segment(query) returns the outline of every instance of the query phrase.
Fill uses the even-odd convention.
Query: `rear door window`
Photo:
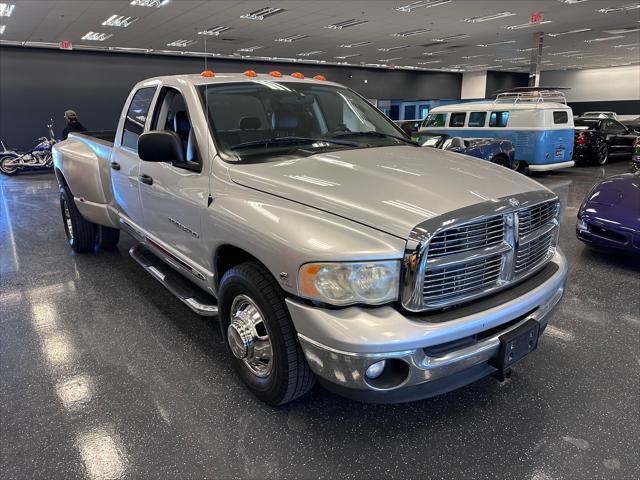
[[[554,111],[553,114],[553,118],[554,124],[564,124],[568,123],[568,115],[567,111]]]
[[[450,119],[449,126],[452,127],[463,127],[465,122],[466,117],[466,113],[452,113]]]
[[[471,112],[470,115],[468,125],[470,127],[484,127],[487,113],[485,112]]]
[[[491,112],[490,117],[489,123],[489,127],[506,127],[508,122],[509,115],[509,111],[497,111],[495,112]]]
[[[428,127],[444,127],[446,123],[447,113],[430,113],[424,122],[423,126]]]
[[[157,87],[146,87],[138,90],[134,95],[127,111],[126,118],[124,124],[121,143],[122,146],[137,152],[138,146],[138,138],[143,133],[147,117],[156,88]]]

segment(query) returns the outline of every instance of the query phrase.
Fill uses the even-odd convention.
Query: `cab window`
[[[121,142],[122,146],[137,152],[138,147],[137,145],[139,136],[143,133],[151,103],[157,87],[146,87],[138,90],[134,95],[127,111],[126,118],[124,124]]]
[[[449,125],[451,127],[463,127],[465,123],[466,115],[466,113],[462,112],[464,113],[452,113],[450,118]]]
[[[568,115],[567,111],[554,111],[553,114],[553,120],[554,124],[564,124],[568,123]]]
[[[489,123],[489,127],[506,127],[508,122],[509,115],[509,111],[498,111],[496,112],[491,112],[490,117]]]
[[[470,127],[484,127],[487,113],[485,112],[471,112],[470,115],[468,125]]]
[[[425,120],[423,124],[424,127],[444,127],[446,123],[447,113],[430,113]]]

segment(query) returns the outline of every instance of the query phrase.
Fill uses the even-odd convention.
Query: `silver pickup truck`
[[[69,244],[76,253],[116,247],[122,230],[138,240],[129,255],[197,314],[218,317],[231,362],[249,389],[267,404],[282,405],[309,391],[316,379],[333,391],[367,402],[398,402],[424,398],[456,388],[491,374],[508,375],[513,364],[535,349],[552,310],[562,296],[568,267],[557,245],[560,210],[558,197],[535,181],[500,166],[454,153],[418,147],[391,121],[355,92],[319,77],[304,80],[300,74],[217,74],[206,73],[153,78],[137,84],[128,97],[115,132],[76,133],[54,147],[55,172],[60,186],[61,209]]]

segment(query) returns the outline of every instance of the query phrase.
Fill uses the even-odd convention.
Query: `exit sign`
[[[531,14],[529,23],[532,24],[537,24],[543,21],[543,14],[540,12],[535,12]]]
[[[64,40],[59,42],[59,48],[63,50],[72,50],[72,44],[71,42],[67,40]]]

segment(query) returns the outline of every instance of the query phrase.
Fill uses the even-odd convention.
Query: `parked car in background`
[[[610,157],[625,157],[630,158],[634,152],[638,136],[636,132],[613,119],[583,118],[575,120],[574,149],[574,160],[579,164],[595,163],[599,165],[604,165]]]
[[[408,135],[415,141],[417,137],[415,137],[421,124],[423,120],[421,119],[414,120],[401,120],[395,121],[396,125],[397,125]]]
[[[510,140],[517,151],[515,159],[511,164],[512,168],[525,173],[529,171],[545,171],[573,167],[573,117],[571,108],[567,104],[563,92],[532,87],[525,87],[512,91],[499,94],[495,101],[484,101],[442,106],[432,109],[420,128],[419,133],[444,132],[454,136],[467,138],[490,137]]]
[[[632,173],[625,173],[609,177],[596,184],[586,198],[578,211],[576,230],[577,238],[582,241],[592,246],[616,249],[635,254],[640,254],[640,170]]]
[[[640,134],[640,117],[637,117],[631,120],[621,121],[622,124],[631,129]]]
[[[579,115],[578,118],[592,118],[601,119],[606,118],[617,119],[617,115],[615,112],[607,111],[592,111],[588,112],[584,112],[584,113]]]
[[[445,133],[437,133],[424,133],[417,136],[417,143],[421,146],[426,146],[459,153],[490,161],[509,168],[515,159],[515,150],[511,141],[505,139],[483,138],[470,138],[454,137]]]

